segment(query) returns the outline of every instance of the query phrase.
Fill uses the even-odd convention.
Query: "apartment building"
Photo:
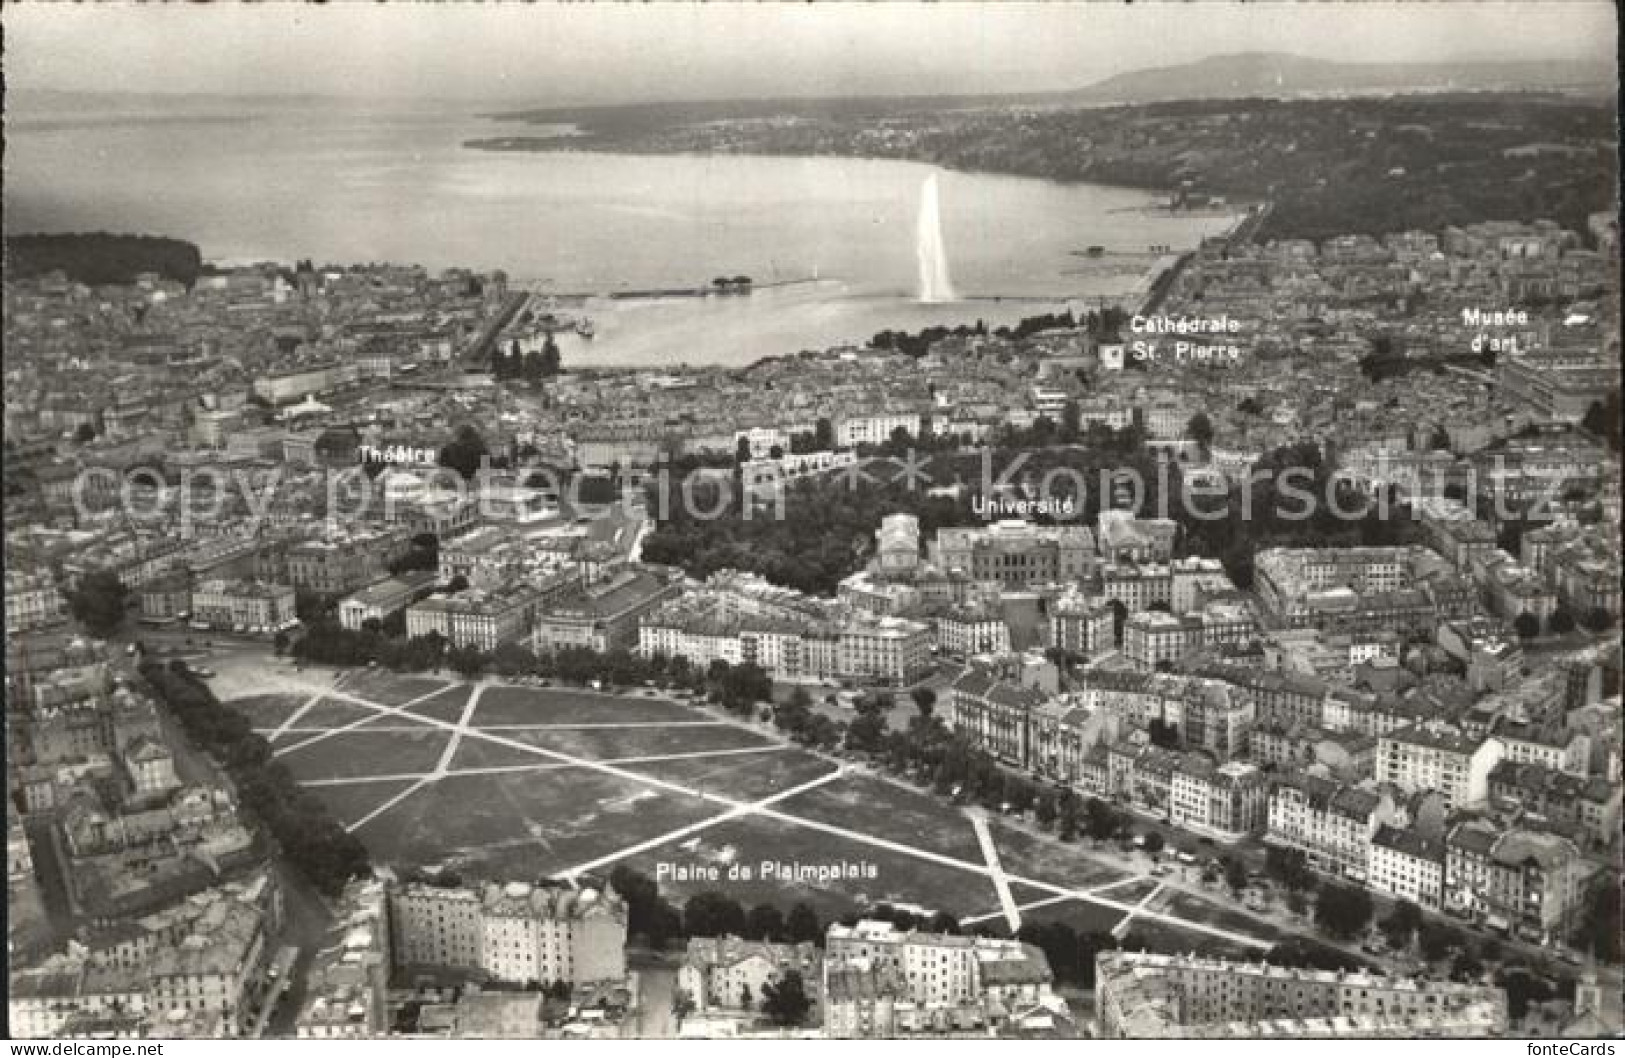
[[[1516,827],[1510,830],[1481,819],[1456,824],[1446,835],[1445,909],[1483,924],[1537,942],[1570,935],[1580,918],[1589,881],[1596,868],[1584,859],[1572,840],[1560,834]]]
[[[1045,702],[1045,696],[1034,690],[1003,679],[988,670],[972,668],[960,675],[948,688],[953,728],[973,745],[997,758],[1020,767],[1027,767],[1031,758],[1031,713]]]
[[[504,588],[488,590],[473,588],[447,595],[432,596],[409,606],[406,611],[406,631],[410,638],[436,633],[456,647],[470,647],[488,653],[500,645],[520,641],[529,635],[535,615],[543,597],[542,591],[528,584],[518,583]]]
[[[1096,995],[1099,1036],[1106,1039],[1183,1038],[1405,1038],[1498,1037],[1507,1030],[1506,994],[1496,987],[1348,972],[1299,969],[1194,956],[1103,951],[1096,957]]]
[[[1619,832],[1621,813],[1621,787],[1601,776],[1576,775],[1540,764],[1503,759],[1491,770],[1489,781],[1491,802],[1515,805],[1564,826],[1577,829],[1599,843],[1610,842]]]
[[[979,654],[1004,654],[1011,650],[1009,631],[1001,611],[996,607],[978,603],[968,603],[949,607],[935,617],[936,641],[939,649],[951,655],[963,658]]]
[[[1053,974],[1041,950],[1020,941],[903,931],[889,923],[863,920],[850,927],[837,923],[828,928],[824,957],[824,1008],[826,1033],[835,1038],[867,1038],[926,1032],[939,1033],[965,1031],[1005,1022],[1022,1009],[1061,1003],[1052,992]]]
[[[571,647],[583,647],[601,652],[617,649],[631,649],[638,645],[640,618],[681,593],[681,579],[646,570],[623,569],[602,580],[590,583],[576,583],[547,600],[537,612],[531,643],[533,651],[540,653]]]
[[[1492,737],[1472,737],[1457,727],[1438,721],[1424,721],[1381,734],[1378,740],[1376,763],[1377,781],[1392,783],[1408,793],[1430,790],[1440,793],[1448,810],[1483,805],[1489,793],[1489,773],[1505,754],[1503,743]]]
[[[1387,793],[1339,783],[1303,772],[1289,771],[1279,777],[1268,798],[1266,842],[1302,851],[1312,869],[1362,882],[1369,876],[1370,842],[1379,828],[1385,825],[1404,825],[1406,814]]]
[[[1167,811],[1174,825],[1226,841],[1234,841],[1263,830],[1267,820],[1268,777],[1254,765],[1236,760],[1216,766],[1211,759],[1201,754],[1186,754],[1181,757],[1169,776]]]
[[[1412,829],[1383,824],[1372,836],[1370,844],[1368,882],[1371,888],[1399,900],[1406,900],[1424,909],[1437,911],[1442,909],[1445,884],[1446,848],[1443,840],[1426,836]]]
[[[762,1001],[765,985],[779,982],[790,970],[798,973],[808,994],[815,997],[822,982],[822,956],[817,946],[809,942],[790,944],[743,940],[734,936],[690,938],[684,960],[678,971],[678,987],[693,1000],[697,1012],[743,1010]]]
[[[193,587],[191,598],[191,619],[215,629],[245,631],[271,631],[282,628],[297,620],[294,589],[291,585],[246,581],[209,580]]]
[[[53,578],[46,572],[31,573],[9,569],[5,572],[5,628],[8,635],[45,628],[63,622],[67,617],[66,604]]]
[[[564,981],[578,983],[622,980],[625,976],[626,907],[614,890],[551,888],[516,882],[504,885],[490,884],[480,890],[412,884],[391,889],[388,896],[394,951],[401,964],[477,969],[501,981],[519,983]]]
[[[921,418],[918,413],[876,413],[841,418],[835,425],[836,442],[839,447],[852,448],[861,445],[883,445],[890,441],[897,430],[902,430],[911,438],[920,436]]]
[[[1104,598],[1087,595],[1074,585],[1050,602],[1050,642],[1074,657],[1093,658],[1108,652],[1115,647],[1115,625],[1113,611]]]

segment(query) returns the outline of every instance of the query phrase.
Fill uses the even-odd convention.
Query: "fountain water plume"
[[[951,281],[941,227],[938,174],[933,172],[926,178],[922,190],[917,230],[917,256],[919,272],[919,301],[926,303],[950,302],[957,299]]]

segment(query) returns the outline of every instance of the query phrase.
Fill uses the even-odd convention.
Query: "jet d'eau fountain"
[[[950,277],[941,226],[938,173],[932,173],[926,178],[922,190],[917,232],[917,254],[919,273],[919,301],[926,303],[953,302],[956,298]]]

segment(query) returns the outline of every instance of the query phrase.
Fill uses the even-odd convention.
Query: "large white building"
[[[192,590],[191,603],[192,620],[220,629],[276,630],[296,620],[295,591],[291,585],[246,581],[209,580],[198,585]]]
[[[865,444],[880,445],[890,441],[894,432],[899,429],[906,431],[911,438],[919,436],[922,418],[916,413],[879,413],[842,418],[836,426],[836,442],[840,447],[847,448]]]
[[[389,902],[394,951],[400,964],[476,968],[501,981],[549,983],[560,980],[576,983],[619,981],[625,977],[626,907],[614,890],[537,887],[520,882],[488,885],[480,892],[460,887],[441,888],[417,883],[391,890]]]
[[[486,590],[471,588],[449,595],[432,596],[410,606],[406,612],[406,628],[409,638],[436,633],[454,646],[469,647],[488,653],[503,644],[517,641],[529,635],[537,609],[542,599],[542,591],[521,582],[501,589]]]
[[[1266,842],[1303,851],[1310,868],[1363,881],[1368,875],[1371,838],[1383,824],[1403,824],[1404,815],[1387,794],[1302,773],[1282,775],[1270,793]]]
[[[1387,894],[1397,900],[1406,900],[1422,908],[1437,911],[1442,909],[1446,874],[1446,847],[1443,840],[1425,836],[1413,830],[1384,825],[1371,837],[1369,883],[1374,890]]]
[[[1407,792],[1438,791],[1448,810],[1479,806],[1488,798],[1489,774],[1504,755],[1504,745],[1494,737],[1475,737],[1454,726],[1436,721],[1425,721],[1387,732],[1379,737],[1375,765],[1375,778],[1380,782],[1390,782]]]

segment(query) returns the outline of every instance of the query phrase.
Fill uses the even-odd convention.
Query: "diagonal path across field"
[[[1120,921],[1112,928],[1112,934],[1120,940],[1125,936],[1133,920],[1138,916],[1143,916],[1145,913],[1144,909],[1158,896],[1164,891],[1165,886],[1160,884],[1150,892]]]
[[[1008,927],[1013,934],[1021,927],[1021,914],[1012,895],[1007,877],[1002,867],[998,851],[984,813],[979,810],[967,812],[985,859]]]
[[[572,881],[582,873],[600,868],[638,854],[691,836],[702,831],[750,814],[844,776],[846,772],[843,767],[758,801],[740,805],[716,816],[680,828],[554,874],[554,878]]]
[[[310,697],[297,709],[292,713],[276,728],[271,731],[266,737],[268,742],[274,742],[284,735],[292,731],[299,720],[321,700],[321,694],[315,694]]]
[[[784,791],[758,801],[744,801],[630,770],[622,765],[637,762],[629,758],[618,762],[588,758],[536,745],[470,725],[470,709],[456,722],[405,711],[431,693],[398,706],[385,705],[338,688],[320,688],[301,681],[288,681],[310,692],[322,691],[324,697],[365,707],[374,713],[453,733],[456,740],[475,739],[539,757],[549,762],[598,772],[627,782],[722,806],[725,810],[721,815],[630,846],[560,872],[559,877],[573,877],[598,865],[615,862],[733,819],[756,816],[833,835],[856,844],[869,846],[994,880],[1000,878],[1050,894],[1058,901],[1083,900],[1139,918],[1153,920],[1253,948],[1270,948],[1274,942],[1147,907],[1148,899],[1132,905],[1106,896],[1100,891],[1082,890],[1005,872],[986,863],[976,863],[906,843],[787,813],[772,806],[802,789]],[[418,781],[348,827],[353,831],[382,814],[446,772],[420,776]],[[277,752],[281,755],[318,740],[351,731],[375,718],[368,716]],[[838,771],[811,781],[811,787],[828,782],[842,774]]]
[[[386,706],[335,688],[321,688],[320,697],[344,701],[415,721],[426,721],[435,719],[405,712],[408,708],[446,691],[448,687],[442,687],[396,706]],[[294,744],[276,749],[272,756],[280,757],[335,736],[353,731],[372,722],[377,717],[367,716],[334,728],[327,728],[320,734]],[[450,730],[459,730],[459,725],[443,721],[434,721]]]
[[[1050,896],[1018,905],[1017,910],[1023,912],[1034,910],[1076,900],[1085,900],[1091,896],[1141,880],[1150,876],[1142,874],[1119,879],[1076,893],[1069,893]],[[998,909],[962,919],[960,925],[972,925],[1006,916],[1006,911],[1002,906]]]

